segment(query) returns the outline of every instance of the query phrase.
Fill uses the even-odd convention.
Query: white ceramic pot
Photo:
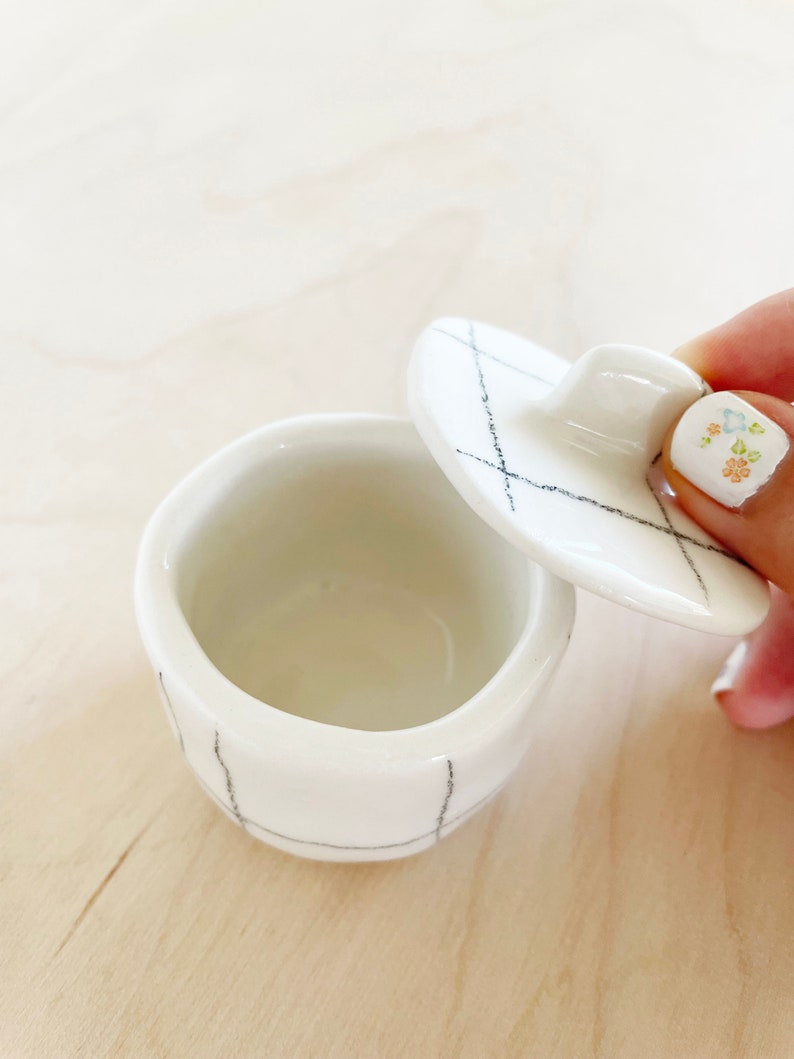
[[[289,852],[324,860],[382,860],[419,852],[449,833],[491,798],[512,774],[531,740],[532,710],[567,646],[574,613],[574,589],[505,543],[460,499],[407,421],[375,416],[311,416],[272,424],[232,444],[200,466],[167,497],[149,523],[140,550],[136,579],[136,604],[140,628],[175,736],[204,791],[249,834]]]

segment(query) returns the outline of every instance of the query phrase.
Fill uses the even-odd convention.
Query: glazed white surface
[[[573,619],[573,589],[512,550],[471,513],[438,470],[410,422],[375,416],[312,416],[268,425],[214,455],[174,489],[154,513],[143,538],[136,575],[136,611],[169,721],[186,761],[211,799],[248,833],[293,854],[327,860],[384,860],[419,852],[446,836],[503,788],[531,742],[533,708],[566,649]],[[398,590],[415,598],[403,631],[372,646],[375,669],[358,658],[379,624],[371,593]],[[366,607],[356,607],[356,628],[347,625],[329,587],[352,578],[369,591]],[[430,608],[447,619],[444,637],[435,628],[423,656],[416,657],[416,631],[427,637],[425,612]],[[313,597],[318,583],[325,586],[324,626],[317,626]],[[282,601],[303,595],[301,620],[289,622]]]
[[[637,347],[605,346],[592,350],[572,366],[528,341],[486,325],[463,319],[442,319],[425,329],[415,348],[409,383],[413,416],[426,444],[457,489],[479,515],[507,540],[558,575],[626,607],[693,628],[724,634],[745,633],[758,626],[768,611],[769,594],[766,582],[723,548],[680,510],[659,478],[656,462],[666,429],[707,390],[702,380],[680,362]]]

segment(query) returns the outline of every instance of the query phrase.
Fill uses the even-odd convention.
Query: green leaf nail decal
[[[708,436],[704,436],[701,440],[701,447],[705,447],[711,444],[712,439]]]
[[[752,434],[761,434],[765,433],[765,429],[762,425],[757,422],[753,422],[747,430]]]
[[[761,452],[757,450],[750,450],[747,454],[747,460],[752,463],[757,462],[761,457]]]
[[[733,445],[731,447],[731,451],[737,455],[743,455],[746,453],[747,449],[745,444],[741,438],[737,438]]]

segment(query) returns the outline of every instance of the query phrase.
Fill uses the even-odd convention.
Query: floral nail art
[[[732,482],[737,484],[750,476],[752,469],[749,465],[760,460],[762,455],[758,449],[749,449],[744,441],[739,436],[729,450],[739,458],[727,458],[722,471],[723,477],[727,478]],[[746,414],[730,409],[724,409],[725,418],[724,429],[726,433],[735,433],[739,431],[746,431],[755,435],[765,433],[765,428],[755,420],[748,428],[746,421]]]
[[[727,408],[723,410],[724,418],[723,425],[713,422],[709,422],[701,439],[701,447],[707,447],[712,443],[712,439],[722,434],[745,432],[756,435],[765,433],[765,428],[756,420],[748,427],[746,414],[735,409]],[[743,459],[727,458],[722,471],[724,477],[735,483],[739,483],[750,475],[751,471],[749,464],[757,462],[761,457],[761,452],[756,449],[749,450],[742,439],[738,437],[729,450],[739,457],[747,457]]]
[[[705,447],[711,444],[712,438],[721,435],[721,428],[719,424],[712,422],[707,425],[706,433],[701,439],[701,447]]]
[[[739,483],[744,479],[749,477],[751,470],[747,460],[743,458],[728,458],[722,471],[723,477],[729,478],[732,482]]]
[[[671,449],[671,458],[675,467],[694,484],[728,507],[738,507],[767,482],[788,450],[789,440],[785,432],[772,420],[765,417],[735,393],[723,392],[708,395],[693,405],[685,414],[675,429]]]

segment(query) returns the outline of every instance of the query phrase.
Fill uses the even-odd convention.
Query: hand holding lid
[[[674,420],[709,390],[701,378],[684,365],[661,354],[631,346],[600,346],[572,365],[529,342],[486,325],[458,319],[444,319],[428,327],[417,342],[409,374],[409,397],[415,424],[431,452],[457,490],[486,522],[528,555],[563,578],[631,608],[690,627],[726,634],[744,633],[761,623],[770,604],[766,582],[710,537],[679,509],[670,493],[652,486],[663,435]]]

